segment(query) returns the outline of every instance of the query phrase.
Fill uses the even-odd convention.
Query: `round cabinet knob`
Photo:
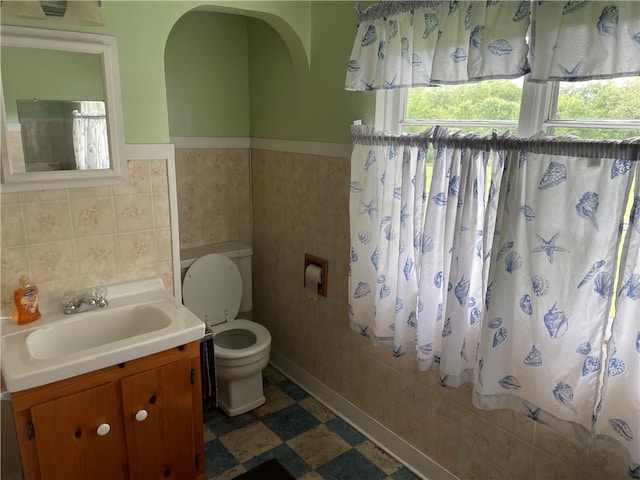
[[[98,426],[97,431],[98,436],[103,436],[107,435],[110,431],[111,428],[109,424],[108,424],[105,423]]]
[[[142,409],[136,413],[135,418],[138,422],[140,422],[144,421],[147,417],[148,416],[148,412],[146,410]]]

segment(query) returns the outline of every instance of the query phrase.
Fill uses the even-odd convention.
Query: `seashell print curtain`
[[[639,370],[629,371],[614,387],[603,390],[602,382],[609,383],[622,372],[616,370],[628,362],[638,361],[640,352],[635,350],[636,334],[615,335],[628,353],[618,361],[613,339],[606,348],[607,327],[618,271],[617,261],[625,210],[636,164],[628,159],[587,158],[570,155],[562,156],[530,151],[509,151],[506,155],[505,169],[488,284],[474,382],[473,402],[478,409],[515,409],[535,420],[619,454],[627,447],[630,461],[640,463],[640,451],[630,438],[640,436],[640,391],[638,387]],[[638,331],[638,312],[619,310],[614,324]],[[632,437],[617,434],[616,428],[627,429]],[[636,355],[628,355],[632,346]]]
[[[73,145],[76,162],[76,169],[80,170],[99,169],[108,169],[111,167],[109,157],[108,131],[104,102],[81,101],[81,111],[75,110],[72,113],[72,125]]]
[[[531,64],[531,81],[575,81],[640,75],[640,1],[617,1],[611,2],[583,1],[546,1],[533,3],[532,21]]]
[[[630,452],[635,465],[630,467],[629,474],[632,478],[640,478],[639,454],[640,450],[640,355],[640,174],[636,161],[636,176],[634,198],[630,223],[623,250],[620,269],[619,286],[616,299],[616,316],[613,322],[611,336],[607,348],[609,354],[604,369],[604,383],[602,400],[597,409],[597,420],[594,426],[594,430],[599,446],[613,451],[620,448],[620,444]]]
[[[433,84],[456,84],[495,78],[514,78],[529,74],[531,81],[565,80],[570,81],[640,75],[640,1],[539,1],[521,0],[451,1],[378,2],[365,9],[356,8],[358,29],[347,68],[345,90],[360,91],[425,86]]]
[[[415,146],[382,137],[374,137],[372,128],[353,126],[352,130],[356,144],[353,149],[350,206],[351,229],[350,290],[353,300],[350,305],[351,325],[356,331],[373,339],[376,344],[393,344],[395,356],[407,352],[407,346],[414,343],[417,321],[418,287],[418,270],[421,252],[432,249],[431,239],[422,236],[427,196],[425,171],[428,145]],[[356,135],[363,135],[362,143]]]
[[[622,265],[617,265],[624,211],[639,158],[640,141],[604,142],[538,137],[523,139],[495,133],[488,137],[454,134],[439,126],[421,134],[397,136],[376,132],[368,126],[353,126],[352,178],[350,199],[351,251],[349,278],[349,312],[351,328],[377,343],[393,345],[393,355],[415,354],[422,369],[438,363],[441,385],[451,387],[473,382],[473,404],[480,409],[511,408],[587,442],[618,453],[627,452],[632,471],[640,465],[640,272],[640,190],[636,189],[635,216],[626,236]],[[607,324],[620,271],[616,315],[608,344]],[[431,160],[434,164],[430,190],[425,182]]]

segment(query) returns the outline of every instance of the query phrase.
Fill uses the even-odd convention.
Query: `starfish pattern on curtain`
[[[439,362],[440,384],[452,388],[466,382],[473,383],[473,404],[480,409],[513,409],[591,445],[626,454],[632,473],[640,466],[638,443],[640,436],[640,389],[636,380],[640,371],[640,328],[637,323],[640,304],[639,228],[640,196],[636,191],[633,221],[625,241],[625,253],[620,270],[617,264],[624,211],[640,155],[640,139],[628,142],[579,141],[574,139],[519,139],[505,134],[488,136],[452,134],[440,126],[416,135],[393,136],[354,125],[350,203],[351,251],[349,278],[349,312],[352,329],[378,343],[392,345],[395,357],[414,353],[422,369]],[[618,293],[618,308],[609,345],[607,326],[619,270],[622,276]],[[425,184],[430,161],[434,163],[430,190]]]

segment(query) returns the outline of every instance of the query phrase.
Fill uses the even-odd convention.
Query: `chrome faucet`
[[[106,288],[93,288],[89,290],[82,292],[71,291],[67,292],[63,295],[62,300],[64,306],[63,313],[66,314],[74,314],[94,310],[100,308],[104,308],[108,306],[108,301],[106,297]]]

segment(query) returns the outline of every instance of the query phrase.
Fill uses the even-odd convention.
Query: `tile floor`
[[[407,468],[383,451],[270,365],[263,372],[266,404],[249,413],[230,418],[216,407],[204,411],[206,477],[210,480],[229,480],[263,462],[274,457],[298,480],[415,480],[420,479]]]

